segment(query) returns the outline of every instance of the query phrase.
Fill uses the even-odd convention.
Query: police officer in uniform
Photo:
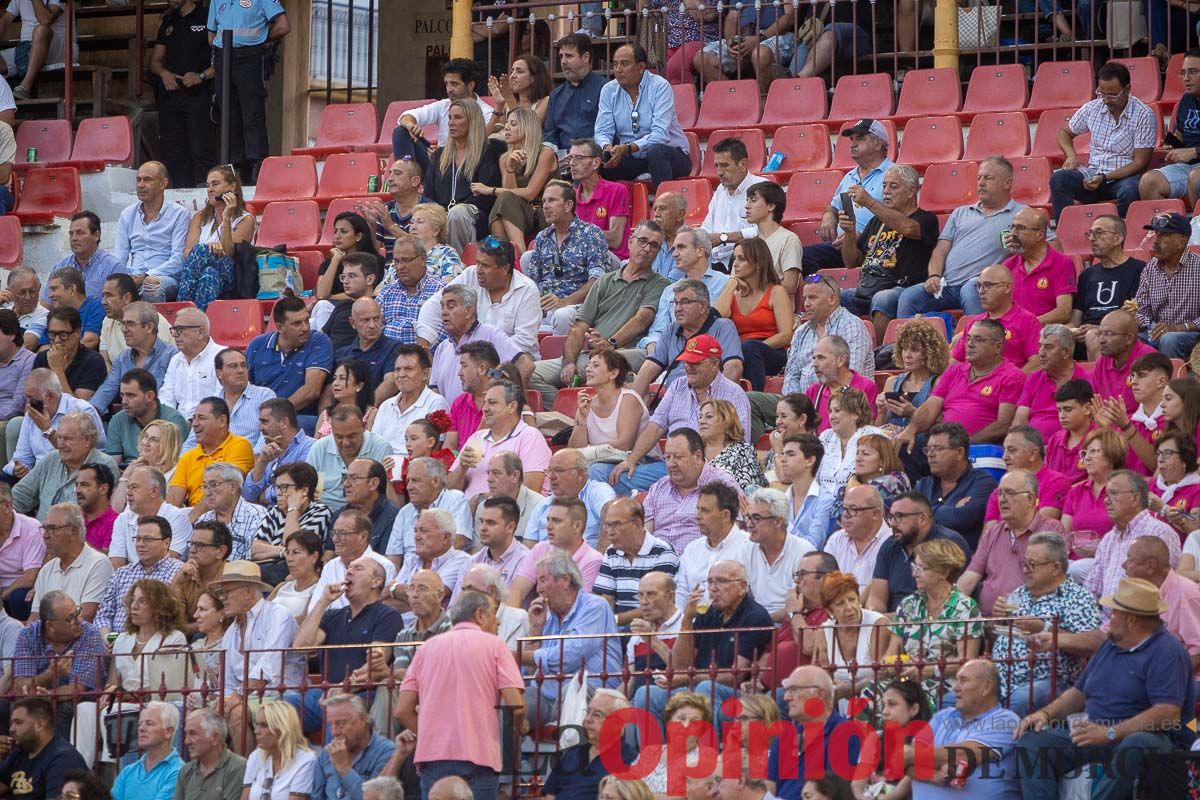
[[[204,186],[208,171],[216,162],[216,129],[211,116],[212,81],[215,75],[207,29],[208,10],[205,4],[196,0],[167,0],[168,10],[163,16],[154,45],[150,69],[159,80],[154,82],[157,98],[161,159],[167,167],[171,184],[180,187]]]
[[[290,32],[290,25],[280,0],[211,0],[207,24],[216,74],[217,97],[220,103],[222,32],[228,29],[233,31],[230,104],[231,126],[231,160],[238,165],[244,183],[254,183],[259,165],[269,153],[266,113],[267,83],[273,55],[272,43],[280,40]]]

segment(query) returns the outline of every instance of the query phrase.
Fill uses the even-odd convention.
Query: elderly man
[[[182,440],[191,433],[189,424],[178,411],[162,403],[158,394],[158,384],[154,375],[147,370],[135,367],[125,372],[119,383],[122,409],[109,419],[104,452],[125,465],[141,457],[140,444],[141,433],[149,423],[160,419],[175,425]]]
[[[89,545],[85,539],[85,522],[79,506],[73,503],[59,503],[48,509],[43,526],[46,562],[39,570],[34,583],[31,604],[34,610],[30,617],[31,623],[38,619],[41,600],[52,591],[64,591],[78,606],[83,620],[90,622],[94,619],[113,573],[112,565],[104,554]]]
[[[1129,547],[1126,560],[1123,566],[1128,577],[1146,580],[1157,587],[1167,608],[1163,615],[1163,620],[1167,629],[1183,643],[1189,654],[1193,669],[1193,675],[1200,675],[1200,590],[1194,582],[1182,576],[1171,567],[1170,554],[1164,543],[1155,537],[1139,537]],[[1102,643],[1097,636],[1096,648]]]
[[[490,498],[505,497],[512,499],[517,504],[519,515],[516,535],[524,542],[533,543],[525,538],[528,522],[536,506],[545,500],[541,492],[532,490],[525,483],[524,465],[516,453],[508,451],[497,452],[488,465],[486,472],[487,492],[475,496],[470,502],[475,507],[474,526],[478,529],[483,501]],[[477,531],[464,549],[472,549],[479,539]]]
[[[391,561],[370,546],[372,528],[370,517],[364,512],[353,508],[344,510],[334,521],[332,531],[334,554],[325,564],[308,605],[310,613],[315,609],[326,586],[342,584],[346,577],[349,566],[360,558],[369,558],[380,564],[385,570],[387,583],[391,584],[397,573]],[[347,605],[346,597],[337,597],[331,601],[330,608],[339,609]]]
[[[616,612],[617,625],[625,627],[640,616],[638,589],[641,578],[652,572],[673,576],[679,568],[679,558],[672,547],[646,530],[643,509],[638,502],[630,498],[618,498],[604,507],[604,525],[608,546],[592,591],[606,599]]]
[[[23,621],[30,615],[30,602],[29,595],[45,557],[45,546],[39,531],[38,521],[15,511],[12,493],[7,485],[0,483],[0,552],[3,556],[0,560],[0,598],[11,617]]]
[[[719,372],[723,351],[719,342],[707,333],[690,338],[676,360],[684,362],[684,375],[672,381],[646,426],[640,432],[629,455],[615,466],[601,463],[593,465],[589,473],[597,480],[607,479],[621,496],[646,490],[669,473],[669,463],[661,461],[642,461],[656,447],[660,437],[682,428],[695,429],[699,427],[699,408],[708,399],[727,399],[738,413],[746,441],[750,441],[750,409],[744,390]]]
[[[833,335],[841,338],[848,348],[847,368],[869,382],[874,378],[873,342],[861,320],[840,305],[840,290],[835,282],[825,275],[804,282],[802,290],[804,324],[797,327],[791,341],[787,363],[784,370],[784,394],[803,393],[818,382],[813,358],[818,342]],[[769,404],[773,415],[775,401]]]
[[[56,732],[54,707],[49,699],[37,697],[25,697],[14,702],[11,711],[9,746],[0,765],[0,788],[6,796],[27,798],[31,800],[49,800],[61,796],[61,791],[66,781],[65,776],[69,770],[87,769],[85,760],[66,738]]]
[[[393,648],[394,658],[390,669],[396,681],[402,681],[405,677],[419,644],[451,630],[450,616],[442,609],[447,594],[446,585],[436,571],[423,569],[414,573],[405,588],[404,601],[409,610],[404,616],[401,628],[393,638],[399,645]],[[377,680],[381,682],[386,678],[387,670],[376,658],[372,658],[372,666],[376,668],[378,676]]]
[[[0,294],[4,310],[11,310],[17,315],[21,327],[25,332],[23,338],[24,346],[35,353],[39,347],[40,339],[45,329],[49,309],[42,305],[38,301],[42,286],[38,273],[28,266],[18,266],[9,271],[6,287]]]
[[[499,624],[497,634],[515,656],[521,646],[519,640],[527,636],[529,629],[528,613],[523,609],[508,605],[505,601],[508,590],[506,581],[498,568],[489,564],[475,563],[460,580],[458,591],[460,595],[469,589],[485,593],[497,603],[497,613]]]
[[[127,485],[127,507],[114,522],[112,538],[108,553],[114,569],[124,566],[135,553],[135,535],[141,518],[147,516],[163,517],[168,522],[169,548],[172,555],[178,558],[185,554],[192,529],[188,514],[179,508],[166,502],[166,481],[162,473],[150,467],[136,466],[128,469],[121,480]]]
[[[398,158],[392,161],[386,172],[386,179],[391,199],[385,203],[378,200],[364,201],[361,205],[363,216],[373,222],[377,241],[383,246],[385,259],[390,262],[394,260],[394,249],[398,240],[406,239],[409,233],[414,209],[421,203],[429,202],[420,192],[423,177],[421,165],[413,159]]]
[[[151,303],[140,301],[127,304],[122,311],[121,329],[127,348],[112,357],[112,365],[109,374],[89,400],[99,413],[106,413],[112,402],[120,396],[119,390],[127,375],[133,368],[141,368],[151,373],[158,385],[164,381],[170,363],[178,352],[174,346],[159,339],[158,334],[160,316]]]
[[[312,797],[316,800],[363,800],[362,783],[381,773],[396,751],[395,743],[374,731],[371,717],[363,700],[358,695],[338,693],[329,696],[323,702],[326,720],[333,739],[318,754],[314,768]]]
[[[444,398],[453,398],[463,391],[459,373],[460,366],[460,353],[463,346],[475,342],[487,342],[494,346],[502,362],[520,362],[527,370],[529,358],[510,337],[498,328],[479,319],[478,310],[480,293],[469,287],[457,284],[452,284],[441,291],[440,300],[442,319],[447,336],[433,351],[432,369],[429,381]]]
[[[768,777],[775,785],[775,796],[781,800],[800,800],[809,771],[817,769],[831,770],[831,741],[838,726],[847,720],[838,710],[835,702],[833,681],[824,669],[816,666],[803,666],[795,668],[782,684],[789,720],[795,729],[771,744],[767,768]],[[843,739],[844,749],[838,760],[853,766],[857,764],[862,741],[857,737]],[[809,739],[813,730],[821,730],[820,744],[810,744]],[[806,759],[820,755],[823,764],[809,764]]]
[[[829,536],[824,545],[824,550],[836,559],[839,571],[854,575],[859,585],[861,599],[865,601],[872,578],[878,554],[884,543],[892,538],[892,531],[885,518],[887,514],[882,496],[876,486],[864,484],[846,489],[841,517],[841,527]]]
[[[1060,519],[1067,494],[1071,487],[1071,481],[1064,475],[1046,465],[1047,447],[1040,434],[1031,426],[1019,425],[1011,428],[1004,440],[1004,465],[1010,471],[1025,470],[1032,474],[1038,483],[1034,496],[1036,509],[1039,514],[1052,519]],[[999,505],[999,490],[989,496],[985,518],[986,522],[1001,519],[1002,514]]]
[[[1013,420],[1014,426],[1032,425],[1046,443],[1062,429],[1055,393],[1069,381],[1090,380],[1090,372],[1073,359],[1077,340],[1071,329],[1064,325],[1054,324],[1047,326],[1042,330],[1038,347],[1038,362],[1041,367],[1032,372],[1022,388]]]
[[[240,469],[244,475],[253,467],[254,459],[251,443],[245,438],[234,434],[230,429],[230,408],[221,397],[206,397],[197,405],[191,419],[192,427],[198,446],[186,452],[180,457],[171,480],[167,496],[168,502],[181,508],[187,505],[199,508],[204,496],[204,473],[208,466],[217,463],[228,463]]]
[[[932,427],[925,450],[931,474],[917,482],[915,490],[928,498],[933,510],[935,522],[957,532],[973,547],[977,544],[982,531],[988,497],[996,487],[996,482],[990,473],[972,466],[969,456],[970,440],[964,427],[957,423],[942,422]]]
[[[1125,255],[1124,248],[1127,228],[1123,219],[1115,215],[1099,215],[1094,218],[1085,236],[1090,244],[1092,263],[1080,274],[1070,323],[1077,341],[1086,345],[1086,360],[1096,361],[1100,353],[1099,326],[1107,314],[1121,308],[1135,297],[1145,262]]]
[[[709,300],[705,305],[709,305],[711,298],[719,296],[731,278],[728,274],[715,271],[711,264],[712,245],[705,229],[681,225],[670,239],[664,239],[671,247],[664,246],[661,252],[671,252],[674,257],[674,266],[669,277],[677,281],[662,293],[656,313],[647,335],[639,344],[646,346],[651,354],[654,347],[661,345],[667,334],[677,325],[675,290],[684,279],[691,279],[701,282],[706,289]]]
[[[955,542],[969,558],[971,550],[962,536],[953,530],[936,523],[932,506],[926,495],[914,491],[901,494],[894,498],[888,517],[892,528],[892,538],[884,543],[879,552],[867,597],[866,608],[884,613],[893,612],[902,599],[917,590],[912,574],[913,553],[919,543],[929,540],[944,539]]]
[[[549,96],[543,128],[543,140],[556,148],[560,154],[572,147],[575,140],[590,136],[594,129],[600,92],[606,81],[600,73],[593,70],[591,36],[586,32],[568,34],[556,41],[560,64],[565,80],[557,85]]]
[[[538,596],[529,605],[530,637],[569,637],[559,642],[552,639],[527,641],[521,653],[522,666],[541,671],[545,678],[540,683],[532,681],[525,691],[526,717],[535,729],[558,718],[558,702],[567,676],[584,664],[588,674],[588,683],[593,687],[601,685],[600,673],[609,673],[604,687],[616,687],[622,662],[620,641],[611,607],[601,598],[585,590],[579,568],[567,553],[556,550],[541,557],[536,563]]]
[[[1038,764],[1039,752],[1054,753],[1048,764],[1022,774],[1022,796],[1033,800],[1059,797],[1059,776],[1088,764],[1102,763],[1106,768],[1092,778],[1096,797],[1130,797],[1152,754],[1187,747],[1194,738],[1188,723],[1194,718],[1195,690],[1190,659],[1184,646],[1167,630],[1160,616],[1167,610],[1156,586],[1144,580],[1122,577],[1114,594],[1101,598],[1100,603],[1112,612],[1107,639],[1089,661],[1077,683],[1044,707],[1024,717],[1016,730],[1018,756],[1028,764]],[[1086,721],[1064,724],[1067,716],[1086,711]]]
[[[225,563],[230,560],[230,553],[233,548],[233,537],[228,526],[215,520],[197,522],[189,546],[189,554],[187,560],[171,582],[172,591],[180,603],[184,622],[180,629],[187,635],[194,635],[198,629],[195,621],[196,609],[199,597],[211,584],[222,576]]]
[[[246,768],[246,759],[228,749],[226,742],[229,733],[227,723],[217,711],[209,708],[199,708],[189,712],[184,724],[183,739],[190,759],[179,772],[176,793],[180,800],[237,800],[241,797],[242,781]]]
[[[953,359],[960,362],[965,360],[966,348],[966,338],[977,321],[986,319],[997,321],[1005,330],[1004,359],[1015,366],[1029,372],[1041,365],[1033,359],[1037,353],[1042,324],[1033,313],[1016,300],[1013,288],[1014,276],[1007,266],[993,265],[981,271],[976,287],[984,313],[970,317],[963,327],[963,334],[957,337],[951,353]]]
[[[586,740],[562,751],[542,788],[543,798],[590,798],[599,796],[599,784],[609,773],[608,764],[633,764],[639,753],[620,736],[599,736],[605,720],[616,712],[630,707],[630,701],[617,690],[605,688],[595,690],[587,706],[587,711],[581,726]]]
[[[294,407],[288,399],[275,398],[263,402],[259,408],[259,426],[261,447],[255,455],[254,465],[242,486],[242,496],[249,501],[274,503],[274,487],[270,483],[277,468],[293,463],[304,462],[315,440],[301,429]]]
[[[454,546],[459,549],[465,549],[474,538],[472,519],[468,502],[461,491],[446,488],[447,473],[444,465],[435,458],[417,458],[410,463],[407,484],[409,501],[397,514],[385,552],[398,569],[405,560],[415,555],[413,531],[419,515],[427,509],[436,508],[447,510],[455,521]]]
[[[1128,413],[1133,413],[1139,404],[1132,394],[1130,375],[1132,364],[1145,355],[1155,352],[1154,348],[1138,339],[1138,322],[1133,313],[1122,308],[1110,312],[1103,317],[1097,330],[1100,355],[1092,368],[1092,380],[1096,395],[1103,399],[1118,398],[1123,401]]]
[[[665,245],[674,243],[679,231],[683,228],[688,212],[687,196],[679,192],[660,192],[655,196],[651,211],[651,217],[663,229]],[[671,246],[663,246],[659,251],[653,263],[653,271],[671,281],[681,279],[685,276],[677,263]],[[711,244],[704,254],[706,266],[711,253]],[[707,231],[700,235],[705,243],[710,243]]]
[[[386,597],[399,602],[400,611],[407,611],[407,588],[416,572],[428,570],[438,573],[445,588],[441,600],[447,599],[457,586],[458,582],[471,563],[471,558],[465,551],[452,548],[455,523],[453,516],[443,509],[430,509],[421,513],[414,530],[414,557],[406,560],[401,569],[396,573],[394,583],[390,579]]]
[[[11,490],[12,504],[18,512],[35,515],[41,521],[53,504],[75,501],[75,482],[79,469],[86,463],[101,463],[116,472],[119,468],[112,458],[97,448],[101,436],[91,416],[81,412],[72,412],[62,418],[55,436],[56,450],[39,458],[34,466]]]
[[[866,186],[854,182],[846,190],[855,204],[855,212],[843,211],[838,216],[841,256],[845,266],[861,268],[858,288],[841,290],[840,303],[855,315],[870,315],[874,323],[877,342],[883,340],[888,323],[896,317],[900,295],[905,288],[923,283],[927,277],[929,260],[938,238],[939,224],[936,214],[917,207],[919,175],[910,165],[893,165],[883,173],[881,199],[874,198]],[[872,215],[865,228],[858,231],[858,208]],[[835,201],[840,203],[840,196],[835,194]]]
[[[700,487],[715,482],[722,483],[740,492],[737,481],[725,470],[706,462],[703,440],[693,428],[674,428],[668,435],[664,454],[666,474],[650,486],[644,503],[648,529],[670,545],[677,553],[682,551],[693,541],[702,537],[695,515]]]
[[[245,501],[241,496],[241,487],[246,475],[241,469],[228,463],[218,462],[205,467],[203,484],[204,494],[201,503],[191,511],[196,518],[196,529],[201,522],[212,521],[220,522],[228,527],[233,539],[231,551],[226,556],[227,560],[250,560],[251,541],[261,526],[267,510],[262,506]]]
[[[733,322],[720,316],[710,305],[711,295],[706,285],[700,279],[684,278],[672,285],[669,292],[663,292],[663,298],[671,296],[674,321],[657,334],[652,332],[647,341],[647,347],[650,354],[637,373],[633,388],[642,396],[647,396],[651,384],[657,382],[667,386],[684,375],[688,344],[695,337],[704,335],[715,339],[721,348],[721,372],[735,384],[741,379],[743,372],[743,345]]]
[[[1007,240],[1008,249],[1013,254],[1003,262],[1012,273],[1013,285],[1012,295],[1015,303],[1035,315],[1042,325],[1068,322],[1070,318],[1076,289],[1076,274],[1073,262],[1059,250],[1049,247],[1047,242],[1048,218],[1042,209],[1024,208],[1015,213]]]
[[[214,363],[220,389],[216,395],[222,399],[230,410],[229,421],[230,432],[249,441],[255,450],[262,447],[259,419],[259,409],[264,402],[275,398],[274,391],[265,387],[249,384],[248,362],[241,352],[233,348],[227,348],[217,353]],[[195,447],[198,442],[194,430],[189,433],[181,449],[185,452]]]
[[[306,431],[315,423],[318,402],[326,381],[333,371],[333,348],[328,336],[322,332],[311,330],[309,311],[303,300],[297,297],[284,297],[275,303],[272,314],[277,330],[257,336],[246,349],[245,356],[249,365],[251,383],[271,389],[277,397],[290,399],[298,415],[313,416],[311,421],[303,420]]]
[[[584,223],[594,225],[603,235],[605,249],[621,261],[629,258],[629,245],[631,202],[628,188],[621,182],[606,180],[600,177],[599,170],[605,155],[599,145],[591,138],[578,138],[570,142],[564,160],[577,197],[573,213]],[[589,129],[584,136],[590,137],[593,132]]]
[[[864,394],[869,404],[874,407],[878,391],[875,382],[852,369],[850,363],[852,354],[849,344],[839,336],[829,335],[817,341],[812,350],[812,364],[815,380],[803,393],[812,401],[820,419],[819,428],[825,431],[829,426],[829,408],[832,398],[848,388],[856,389]]]
[[[746,517],[750,543],[744,546],[737,560],[745,565],[750,592],[758,603],[770,613],[772,622],[779,623],[785,616],[784,606],[790,591],[789,578],[796,573],[810,545],[806,540],[788,534],[789,516],[788,497],[778,489],[762,488],[755,490],[749,497]]]
[[[417,344],[418,335],[416,327],[419,313],[424,303],[437,294],[446,284],[440,277],[428,271],[426,265],[426,248],[422,241],[414,236],[406,236],[396,241],[393,263],[396,278],[380,288],[375,298],[381,309],[383,321],[382,339],[397,341],[404,344]],[[359,332],[360,341],[367,339],[373,325],[364,324]]]
[[[431,389],[428,384],[432,363],[427,350],[414,344],[404,344],[394,346],[390,366],[395,369],[391,374],[399,393],[379,405],[372,427],[373,433],[387,442],[394,457],[407,456],[408,452],[405,436],[409,424],[427,417],[437,411],[448,412],[450,407],[446,398]]]
[[[553,499],[557,497],[577,497],[583,502],[587,510],[587,524],[585,530],[585,538],[592,547],[599,547],[601,528],[601,515],[604,507],[617,496],[608,482],[589,478],[587,461],[579,449],[565,449],[556,452],[551,457],[546,472],[551,492],[550,496],[542,500],[530,511],[523,533],[518,534],[527,542],[537,542],[546,539],[546,515]]]
[[[490,385],[485,396],[482,419],[487,427],[476,432],[464,444],[447,478],[447,484],[450,488],[462,490],[468,499],[482,493],[486,487],[488,466],[495,454],[502,452],[512,452],[520,458],[524,469],[524,484],[536,493],[542,488],[546,469],[549,463],[550,451],[545,439],[539,430],[525,423],[521,418],[525,399],[521,387],[509,381],[497,380]]]
[[[50,369],[38,368],[31,371],[25,382],[24,393],[26,403],[24,416],[16,434],[15,445],[11,445],[12,459],[3,470],[16,479],[24,477],[35,464],[38,459],[48,455],[54,450],[53,437],[59,423],[68,413],[83,412],[88,414],[99,431],[104,431],[97,412],[88,402],[64,393],[61,381]],[[10,425],[5,434],[12,443],[14,430]],[[101,432],[99,446],[103,447],[107,440]]]
[[[963,595],[974,595],[978,587],[980,608],[990,611],[998,599],[1002,599],[1022,584],[1022,565],[1026,559],[1026,550],[1035,534],[1049,532],[1065,536],[1065,530],[1057,518],[1048,516],[1039,509],[1039,490],[1045,491],[1033,471],[1022,468],[1011,468],[1000,480],[994,496],[998,498],[998,519],[987,524],[966,570],[956,583]]]
[[[216,356],[226,348],[210,338],[210,326],[207,314],[197,309],[184,308],[179,311],[170,330],[178,351],[171,358],[161,383],[160,399],[167,405],[176,409],[186,418],[190,419],[201,399],[219,394],[220,388],[215,365]]]
[[[564,553],[573,560],[581,576],[584,591],[591,592],[603,562],[603,555],[584,540],[583,533],[587,510],[578,498],[554,498],[547,513],[547,539],[536,544],[526,553],[509,584],[508,604],[517,607],[524,607],[529,594],[538,583],[537,565],[544,556],[556,550]]]
[[[1143,271],[1135,297],[1137,322],[1140,337],[1169,357],[1187,359],[1200,337],[1200,294],[1193,290],[1200,285],[1200,255],[1187,250],[1187,239],[1191,229],[1186,217],[1176,212],[1166,212],[1156,216],[1145,228],[1153,233],[1151,248],[1153,255]]]
[[[129,347],[124,332],[124,308],[138,300],[140,296],[132,277],[125,273],[119,272],[108,276],[98,293],[105,315],[100,334],[99,352],[111,369],[114,360]],[[169,331],[170,324],[163,315],[158,315],[157,338],[164,344],[174,348],[173,341]],[[170,358],[163,365],[164,371]]]
[[[735,559],[748,539],[748,534],[737,526],[740,512],[740,495],[737,489],[724,483],[712,482],[700,486],[695,509],[695,518],[701,537],[690,542],[680,553],[679,569],[675,577],[676,589],[674,605],[681,609],[685,606],[689,595],[697,587],[704,591],[709,570],[715,561]]]
[[[385,440],[366,430],[362,420],[362,411],[352,404],[343,403],[335,406],[329,415],[332,432],[330,436],[321,437],[311,447],[307,460],[323,478],[324,491],[319,500],[336,515],[345,505],[345,477],[350,464],[359,459],[367,459],[381,463],[392,454]]]
[[[1082,105],[1057,133],[1057,143],[1065,158],[1061,168],[1051,176],[1050,187],[1054,218],[1057,222],[1063,210],[1077,202],[1088,203],[1115,201],[1119,215],[1124,217],[1131,203],[1139,199],[1138,189],[1142,174],[1149,168],[1157,139],[1157,128],[1154,112],[1130,91],[1131,77],[1127,66],[1109,61],[1098,70],[1096,98]],[[1087,166],[1083,167],[1072,143],[1075,137],[1090,132],[1092,139]]]
[[[79,312],[69,306],[52,309],[48,316],[44,345],[51,345],[34,356],[33,368],[49,368],[63,385],[65,392],[82,400],[88,400],[103,382],[107,373],[107,367],[102,357],[90,347],[83,344],[82,334],[86,335]]]
[[[757,236],[757,227],[746,222],[746,195],[749,188],[763,181],[763,178],[750,173],[748,166],[748,151],[744,142],[736,137],[727,137],[710,145],[708,153],[717,173],[718,183],[701,226],[709,235],[713,260],[726,265],[730,263],[735,244],[739,241]]]
[[[155,516],[143,516],[138,521],[134,542],[137,560],[116,569],[96,615],[96,625],[105,633],[124,630],[127,613],[127,608],[124,602],[125,596],[136,581],[143,579],[154,579],[169,585],[184,565],[180,560],[172,556],[170,549],[171,537],[171,527],[165,518]]]
[[[522,270],[541,290],[540,307],[544,316],[542,328],[556,334],[567,334],[572,326],[580,306],[590,289],[609,269],[609,248],[613,246],[606,231],[576,216],[576,189],[566,181],[550,180],[543,191],[542,206],[548,227],[539,232],[527,259],[522,259]],[[622,245],[627,235],[629,203],[626,196],[625,212],[612,220],[611,225],[616,228],[617,245]],[[623,192],[628,192],[622,184],[614,184]]]

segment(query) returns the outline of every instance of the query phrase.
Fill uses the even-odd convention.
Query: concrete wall
[[[381,115],[391,101],[403,99],[417,99],[442,96],[440,67],[449,57],[451,0],[404,0],[404,2],[384,2],[380,8],[379,97],[378,111]]]

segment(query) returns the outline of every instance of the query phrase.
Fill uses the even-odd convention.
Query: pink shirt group
[[[1146,354],[1156,352],[1154,348],[1138,340],[1134,344],[1122,367],[1117,367],[1111,357],[1101,355],[1095,362],[1092,369],[1092,384],[1096,394],[1101,398],[1124,397],[1127,412],[1132,413],[1139,405],[1134,398],[1130,386],[1130,367],[1137,359]]]
[[[41,568],[45,560],[45,545],[42,536],[41,525],[36,519],[14,512],[12,530],[8,537],[0,546],[0,586],[7,586],[20,577],[27,570]]]
[[[1067,495],[1071,487],[1070,481],[1063,475],[1051,469],[1046,464],[1035,474],[1038,484],[1038,509],[1051,508],[1059,511],[1063,510]],[[989,498],[985,515],[985,521],[1000,520],[997,489],[993,491]]]
[[[603,561],[603,554],[585,542],[572,554],[572,559],[579,568],[583,579],[584,591],[591,592]],[[537,577],[536,570],[536,565],[541,558],[548,554],[552,546],[548,540],[544,540],[534,545],[524,556],[513,577],[523,577],[536,584]]]
[[[1073,446],[1069,446],[1070,432],[1060,429],[1046,441],[1046,466],[1064,475],[1073,484],[1085,479],[1086,472],[1081,463],[1081,450],[1083,442],[1086,438],[1086,434]],[[1093,423],[1088,432],[1095,427]]]
[[[1077,279],[1074,264],[1070,257],[1051,247],[1047,247],[1046,256],[1031,272],[1026,270],[1023,255],[1017,254],[1005,260],[1003,264],[1010,269],[1013,279],[1013,302],[1036,316],[1040,316],[1054,310],[1059,296],[1073,296],[1077,289]]]
[[[996,421],[998,417],[1000,404],[1016,404],[1026,377],[1022,372],[1007,361],[1001,361],[998,367],[988,374],[971,381],[970,376],[971,365],[967,363],[953,363],[940,377],[931,394],[943,399],[943,422],[960,422],[971,436]]]
[[[1018,368],[1023,368],[1030,358],[1037,354],[1042,327],[1036,316],[1028,311],[1014,304],[1005,314],[995,317],[987,313],[970,317],[952,350],[952,358],[957,361],[966,361],[966,335],[976,320],[985,318],[992,319],[1002,325],[1005,331],[1004,359]]]
[[[830,427],[829,418],[829,404],[832,393],[828,387],[818,382],[809,386],[804,394],[812,401],[817,410],[820,420],[819,430],[824,431]],[[862,391],[865,395],[870,407],[874,409],[878,390],[875,382],[852,370],[849,388],[854,388]]]
[[[483,454],[478,466],[466,471],[467,481],[464,493],[469,499],[488,490],[486,471],[493,453],[504,451],[514,452],[520,459],[525,473],[546,471],[551,453],[544,437],[540,431],[523,422],[518,422],[512,431],[506,436],[498,440],[493,440],[490,429],[479,430],[462,444],[463,449],[470,444],[482,449]],[[456,469],[460,460],[456,459],[454,465]]]
[[[1102,534],[1111,529],[1112,524],[1105,507],[1106,487],[1102,487],[1098,496],[1093,496],[1091,480],[1082,480],[1072,486],[1068,492],[1063,508],[1064,517],[1071,516],[1071,531],[1092,531]]]
[[[620,243],[617,248],[610,248],[614,255],[623,260],[629,257],[628,241],[631,227],[631,202],[628,189],[621,183],[599,179],[592,195],[586,202],[579,198],[576,207],[576,213],[579,218],[595,225],[603,231],[609,231],[611,217],[622,216],[626,219]]]
[[[1024,406],[1030,409],[1028,424],[1036,429],[1042,436],[1044,442],[1048,442],[1061,428],[1058,418],[1057,404],[1054,399],[1058,386],[1055,380],[1048,375],[1045,370],[1039,369],[1029,375],[1017,403],[1018,407]],[[1089,380],[1090,374],[1086,368],[1076,362],[1070,380]]]

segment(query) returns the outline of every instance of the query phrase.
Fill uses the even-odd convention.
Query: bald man
[[[1040,367],[1040,361],[1037,357],[1042,326],[1036,316],[1014,301],[1014,278],[1010,269],[1002,264],[985,267],[975,284],[985,313],[966,318],[962,329],[963,333],[957,336],[952,351],[952,359],[961,362],[966,360],[966,339],[974,322],[979,319],[992,319],[1001,324],[1006,332],[1003,353],[1004,360],[1028,373]]]
[[[386,374],[392,371],[396,353],[396,347],[400,344],[397,340],[383,335],[384,320],[381,305],[372,297],[361,297],[353,301],[350,308],[349,325],[358,336],[355,340],[335,351],[334,364],[352,359],[361,361],[369,365],[374,386],[380,384]]]
[[[190,420],[199,402],[206,397],[219,396],[222,392],[215,363],[217,355],[225,348],[210,337],[210,327],[207,314],[195,308],[185,308],[177,313],[175,322],[170,331],[178,351],[169,362],[159,394],[159,399],[163,404],[176,408],[184,418]]]
[[[165,202],[165,192],[169,184],[166,167],[158,161],[147,161],[139,167],[135,179],[137,202],[125,208],[120,215],[112,253],[121,269],[131,275],[145,300],[155,303],[175,300],[183,265],[183,252],[190,224],[190,214],[182,205]]]
[[[451,776],[440,779],[433,784],[428,794],[428,800],[474,800],[474,796],[470,787],[465,780],[456,776]]]
[[[1144,355],[1155,352],[1154,348],[1138,339],[1138,324],[1134,315],[1128,311],[1119,309],[1109,313],[1102,318],[1098,331],[1100,357],[1095,361],[1092,371],[1092,384],[1096,395],[1102,399],[1118,397],[1124,400],[1127,413],[1132,413],[1139,405],[1133,394],[1129,378],[1132,364]]]
[[[1167,546],[1160,538],[1150,536],[1136,538],[1130,545],[1123,566],[1127,577],[1144,579],[1157,586],[1167,609],[1162,616],[1164,623],[1169,631],[1182,641],[1191,659],[1194,677],[1200,678],[1200,587],[1171,568],[1170,552]],[[1094,645],[1098,648],[1103,639],[1097,639]],[[1102,627],[1103,632],[1108,630],[1107,621]]]
[[[1042,325],[1070,322],[1077,282],[1073,261],[1060,251],[1049,247],[1047,242],[1048,218],[1043,209],[1023,208],[1014,215],[1006,241],[1008,251],[1013,254],[1002,263],[1012,272],[1013,284],[1012,298],[1016,305],[1034,314]]]
[[[831,737],[836,727],[847,719],[836,709],[833,680],[823,668],[810,665],[796,668],[782,683],[784,700],[790,720],[795,729],[795,739],[782,749],[779,740],[772,742],[768,762],[768,778],[775,783],[775,797],[781,799],[800,800],[806,779],[806,757],[822,752],[825,770],[830,770]],[[838,763],[856,765],[859,759],[860,739],[842,736],[835,747],[844,748],[838,755]],[[798,743],[805,741],[804,731],[807,726],[823,725],[820,752],[815,746],[801,747]],[[793,764],[786,764],[785,759],[793,760]]]

